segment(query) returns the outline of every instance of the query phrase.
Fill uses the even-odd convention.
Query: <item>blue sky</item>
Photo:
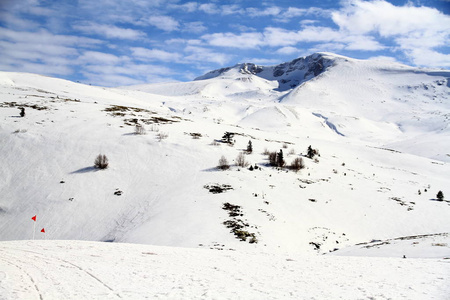
[[[244,62],[251,62],[263,65],[273,65],[321,51],[330,52],[362,59],[375,58],[396,61],[415,66],[450,69],[450,0],[320,0],[274,1],[238,0],[222,1],[138,0],[117,1],[113,0],[58,0],[0,0],[0,70],[37,73],[101,86],[114,86],[171,81],[188,81],[211,70]]]

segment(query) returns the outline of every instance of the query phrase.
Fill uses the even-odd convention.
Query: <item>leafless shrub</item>
[[[163,132],[159,132],[156,136],[159,142],[160,142],[164,139],[167,139],[168,138],[168,134]]]
[[[227,159],[223,156],[219,159],[219,161],[218,168],[222,170],[226,170],[230,168],[230,166]]]
[[[263,155],[269,155],[270,153],[271,152],[267,149],[269,148],[264,148]]]
[[[272,166],[277,166],[277,152],[269,152],[268,155],[269,164]]]
[[[250,164],[246,161],[245,156],[243,152],[240,152],[238,156],[236,158],[236,165],[240,167],[246,167]]]
[[[291,169],[295,171],[298,171],[305,168],[305,165],[303,159],[299,157],[296,157],[292,162],[290,166]]]
[[[288,155],[294,155],[295,153],[295,149],[293,148],[289,150],[291,151],[288,152]]]
[[[159,126],[157,125],[153,125],[150,127],[150,131],[155,132],[159,132]]]
[[[287,149],[288,147],[289,146],[285,143],[283,143],[282,147],[283,149]]]
[[[135,134],[138,135],[144,135],[146,134],[146,130],[145,130],[144,126],[143,126],[140,124],[136,124],[135,127]]]
[[[106,155],[99,154],[96,158],[94,162],[94,166],[97,168],[101,169],[105,169],[107,168],[109,164],[108,161],[108,157],[107,159]]]

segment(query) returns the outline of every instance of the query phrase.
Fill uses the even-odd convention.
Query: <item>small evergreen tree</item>
[[[20,117],[25,117],[25,108],[23,107],[18,108],[20,109]]]
[[[247,147],[247,153],[249,153],[249,154],[253,152],[253,149],[251,140],[249,140]]]
[[[285,163],[283,155],[283,152],[281,148],[279,154],[278,152],[276,158],[276,162],[277,166],[281,168],[282,167],[284,167]]]
[[[311,146],[312,145],[308,146],[307,153],[307,157],[311,159],[314,157],[315,153],[314,148],[313,150]]]
[[[444,197],[444,195],[442,191],[439,191],[436,196],[439,201],[443,201]]]
[[[229,144],[233,144],[233,141],[234,133],[230,132],[225,132],[222,138],[222,141]]]

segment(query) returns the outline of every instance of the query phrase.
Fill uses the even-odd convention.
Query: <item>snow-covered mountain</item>
[[[307,81],[321,74],[340,60],[348,61],[348,58],[328,53],[317,53],[306,57],[302,57],[289,62],[274,66],[259,66],[252,63],[244,63],[238,64],[233,67],[224,68],[212,71],[202,76],[196,78],[195,80],[204,80],[219,77],[236,76],[237,73],[243,74],[254,75],[270,81],[278,81],[278,86],[277,90],[282,91],[288,90],[294,88]]]
[[[364,242],[410,236],[450,232],[449,201],[435,201],[437,192],[448,187],[450,133],[448,125],[450,118],[449,71],[421,69],[386,62],[357,60],[328,53],[321,53],[269,68],[245,64],[211,72],[191,82],[155,84],[112,89],[89,86],[32,74],[1,72],[0,77],[0,119],[1,156],[0,183],[0,240],[31,239],[33,231],[31,217],[37,214],[39,227],[45,227],[47,239],[69,239],[141,243],[168,246],[322,253]],[[266,152],[281,150],[288,167],[295,158],[302,158],[307,168],[296,172],[269,166]],[[256,170],[235,166],[237,157],[246,148],[250,140],[254,151],[244,157]],[[93,164],[97,154],[106,154],[110,164],[107,170],[94,169]],[[222,172],[216,168],[222,155],[229,161],[231,168]],[[320,155],[311,160],[305,156],[309,145],[319,150]],[[233,132],[233,146],[220,141],[225,132]],[[146,135],[135,134],[136,123],[146,130]],[[26,117],[19,117],[20,107],[25,107]]]
[[[357,60],[328,53],[320,53],[276,66],[264,67],[247,63],[211,72],[191,82],[155,84],[118,88],[100,88],[32,74],[0,72],[0,240],[48,240],[0,242],[0,299],[47,298],[142,298],[150,296],[168,298],[293,298],[305,297],[332,298],[439,298],[449,293],[447,259],[450,255],[450,203],[448,196],[450,165],[450,71],[419,69],[393,63]],[[283,153],[286,168],[270,167],[267,153]],[[101,170],[93,166],[98,154],[105,154],[109,160],[108,168]],[[300,157],[306,167],[297,172],[288,167]],[[229,161],[230,169],[217,168],[222,157]],[[319,151],[313,158],[307,158],[308,146]],[[391,258],[348,258],[340,256],[382,256]],[[174,249],[161,246],[189,247],[202,249]],[[250,141],[253,151],[242,156]],[[444,191],[444,200],[437,199],[437,191]],[[236,165],[243,159],[249,164],[244,167]],[[224,135],[233,143],[223,142]],[[329,254],[312,257],[307,254]]]

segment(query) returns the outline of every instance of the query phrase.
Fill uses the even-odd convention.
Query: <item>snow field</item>
[[[233,251],[213,251],[141,245],[74,241],[17,241],[0,243],[0,299],[146,299],[150,298],[175,299],[382,299],[386,298],[405,299],[446,299],[450,291],[448,283],[450,273],[447,261],[434,259],[371,258],[326,256],[307,256],[237,252]]]

